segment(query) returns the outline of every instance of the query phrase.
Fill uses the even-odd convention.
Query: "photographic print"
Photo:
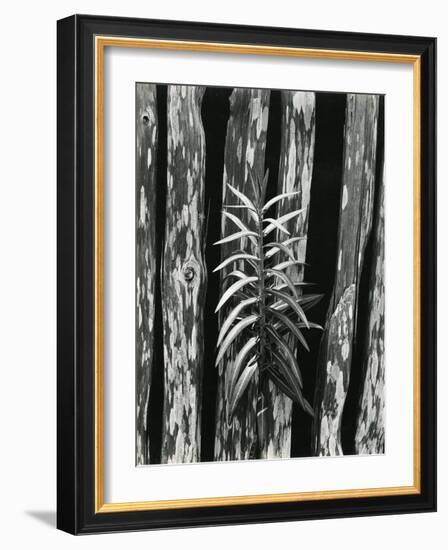
[[[235,88],[137,82],[135,92],[136,126],[135,239],[136,465],[371,454],[385,453],[384,238],[384,97],[380,95],[291,90]]]
[[[58,21],[58,388],[57,527],[72,534],[316,519],[436,511],[436,39],[431,37],[352,33],[330,30],[259,27],[198,22],[74,15]]]

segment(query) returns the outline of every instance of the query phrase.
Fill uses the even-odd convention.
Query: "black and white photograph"
[[[448,278],[447,215],[448,183],[448,133],[443,124],[448,118],[448,29],[443,1],[377,1],[368,8],[357,0],[300,3],[185,0],[154,2],[107,0],[47,2],[20,1],[3,4],[1,113],[0,212],[1,423],[1,547],[12,550],[120,550],[129,546],[161,550],[274,550],[285,544],[315,550],[439,550],[448,533],[448,477],[446,473],[448,411],[442,394],[448,383],[444,344],[448,328]]]
[[[58,129],[57,494],[57,527],[69,533],[78,534],[309,520],[358,517],[357,546],[367,530],[362,516],[436,511],[436,38],[419,34],[381,33],[384,22],[372,15],[371,33],[327,27],[291,27],[73,14],[58,21]],[[327,546],[346,538],[346,527],[322,541],[320,530],[302,540]],[[388,546],[393,537],[377,529],[384,538],[372,537],[365,544]]]
[[[374,94],[222,87],[139,82],[135,84],[135,465],[144,465],[352,455],[382,455],[386,450],[385,415],[385,374],[387,353],[384,340],[385,305],[384,254],[384,95]]]

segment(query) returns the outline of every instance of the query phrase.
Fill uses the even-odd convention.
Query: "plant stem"
[[[264,267],[263,230],[263,213],[261,207],[258,207],[258,216],[259,220],[258,229],[258,254],[260,259],[259,264],[259,274],[258,272],[259,280],[259,313],[260,317],[259,324],[260,329],[259,334],[259,346],[260,368],[260,374],[263,368],[265,341],[265,326],[266,322],[265,301],[265,290]]]
[[[266,297],[265,288],[264,265],[265,258],[263,244],[264,244],[263,225],[263,214],[261,200],[259,197],[257,206],[258,224],[258,236],[257,238],[258,254],[256,254],[260,260],[258,264],[259,290],[259,300],[258,304],[259,310],[258,334],[259,340],[259,377],[256,408],[257,410],[257,419],[255,427],[255,445],[257,457],[260,457],[260,452],[264,431],[262,427],[264,418],[259,417],[258,413],[262,410],[263,404],[263,400],[260,401],[260,396],[263,396],[262,386],[263,382],[263,370],[265,359],[265,334],[266,316],[265,301]]]

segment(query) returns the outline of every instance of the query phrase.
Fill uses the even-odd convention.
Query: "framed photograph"
[[[75,15],[58,22],[58,528],[74,534],[145,529],[432,511],[436,508],[436,300],[435,117],[436,39],[429,38]]]

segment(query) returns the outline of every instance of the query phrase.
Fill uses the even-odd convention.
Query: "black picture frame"
[[[77,15],[58,21],[57,32],[58,59],[57,64],[58,119],[57,188],[58,274],[57,311],[58,320],[57,427],[58,446],[57,467],[57,528],[73,534],[216,525],[394,514],[435,511],[436,507],[436,122],[436,38],[262,27]],[[97,513],[95,507],[95,445],[94,308],[95,250],[94,234],[95,216],[94,191],[95,141],[94,112],[94,40],[97,35],[269,46],[414,55],[421,58],[421,148],[420,155],[421,177],[421,286],[420,293],[421,307],[420,330],[421,345],[420,492],[416,494],[301,501],[152,510],[118,511]]]

